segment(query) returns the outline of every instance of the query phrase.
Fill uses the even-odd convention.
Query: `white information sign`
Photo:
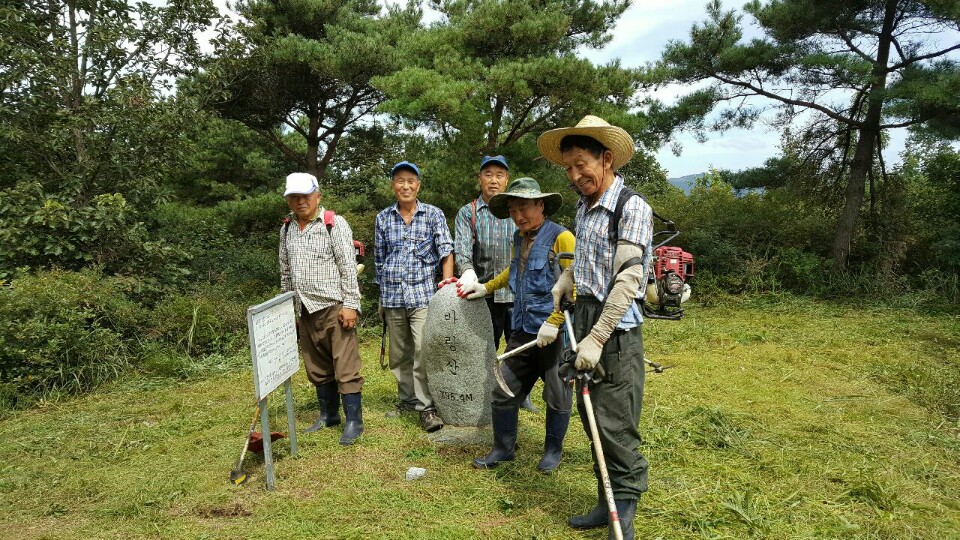
[[[248,308],[247,317],[254,376],[255,395],[258,402],[296,373],[299,368],[299,354],[296,333],[293,292],[287,292],[259,305]]]

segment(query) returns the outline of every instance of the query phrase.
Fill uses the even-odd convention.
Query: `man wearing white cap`
[[[579,346],[575,366],[580,371],[594,371],[600,364],[606,374],[590,387],[601,445],[611,482],[624,539],[634,539],[633,523],[638,497],[647,490],[647,461],[638,450],[641,441],[638,429],[645,375],[641,329],[642,317],[637,301],[643,295],[652,242],[652,209],[643,199],[625,188],[623,177],[616,172],[634,155],[634,142],[627,132],[595,116],[587,115],[574,127],[549,130],[538,138],[538,149],[546,159],[564,168],[573,189],[580,195],[576,216],[576,247],[573,267],[564,271],[553,290],[556,310],[562,298],[572,299],[576,285],[576,304],[572,321]],[[594,470],[598,492],[598,505],[585,515],[570,518],[569,523],[573,528],[592,528],[608,526],[606,502],[599,467],[595,462]],[[582,396],[578,395],[578,410],[589,439],[590,433]]]
[[[363,382],[356,330],[357,315],[360,308],[360,299],[351,228],[343,218],[319,207],[320,194],[316,177],[306,173],[294,173],[287,176],[284,195],[291,212],[281,229],[279,256],[281,273],[281,290],[295,292],[299,339],[308,378],[316,387],[320,416],[307,432],[340,424],[339,406],[342,399],[346,422],[340,441],[344,445],[353,444],[363,431],[361,396]]]

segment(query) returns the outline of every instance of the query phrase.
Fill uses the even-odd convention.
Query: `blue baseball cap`
[[[496,164],[501,166],[509,171],[509,167],[507,164],[506,158],[502,155],[491,156],[487,155],[482,158],[480,166],[481,171],[487,166],[492,164]]]
[[[406,161],[401,161],[393,166],[390,172],[390,176],[393,177],[398,170],[406,169],[414,172],[419,180],[421,177],[419,169],[416,164]]]

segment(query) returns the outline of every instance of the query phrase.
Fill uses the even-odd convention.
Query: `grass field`
[[[641,428],[650,465],[650,491],[641,499],[636,523],[638,538],[957,539],[960,533],[960,319],[955,314],[923,315],[909,309],[851,307],[788,297],[730,298],[691,308],[683,323],[651,322],[644,328],[648,357],[675,368],[648,377]],[[605,531],[576,532],[566,527],[566,516],[591,508],[595,498],[587,439],[576,420],[572,424],[561,469],[551,476],[536,473],[543,438],[543,416],[522,412],[517,461],[496,471],[476,471],[469,462],[487,447],[437,447],[417,428],[415,416],[385,419],[396,389],[390,374],[377,368],[378,339],[365,342],[364,435],[355,447],[340,447],[338,429],[299,437],[300,455],[291,459],[286,442],[277,445],[277,491],[265,491],[261,461],[250,460],[250,483],[237,487],[228,482],[253,410],[249,369],[236,369],[191,380],[133,376],[86,396],[2,416],[0,426],[0,527],[12,538],[397,538],[524,538],[605,539]],[[313,393],[301,371],[294,381],[299,424],[302,429],[315,418]],[[409,483],[402,477],[409,466],[426,467],[426,477]],[[282,394],[271,400],[271,418],[283,420]]]

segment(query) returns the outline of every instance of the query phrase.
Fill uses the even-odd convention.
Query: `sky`
[[[633,0],[632,4],[620,19],[612,33],[613,39],[601,50],[587,49],[580,54],[598,65],[618,58],[624,67],[638,67],[657,60],[669,40],[687,40],[692,24],[705,20],[707,0]],[[736,129],[721,133],[709,132],[706,142],[698,142],[692,134],[681,133],[656,153],[657,160],[672,178],[705,172],[712,168],[735,170],[760,166],[768,159],[779,154],[780,134],[759,122],[751,129]],[[888,130],[889,143],[883,154],[888,167],[900,162],[907,136],[906,129]],[[691,89],[675,85],[655,92],[654,96],[668,104]],[[749,15],[744,20],[745,38],[759,36],[759,31],[749,26]],[[726,0],[724,4],[725,9],[741,7],[745,0],[732,1]],[[437,15],[425,7],[425,23],[436,19]],[[224,0],[214,0],[222,12],[226,12]],[[674,155],[672,147],[680,147],[680,155]]]
[[[618,58],[624,67],[639,67],[656,61],[670,40],[687,41],[691,26],[706,19],[706,0],[635,0],[617,23],[611,42],[601,50],[585,50],[581,54],[595,63],[605,63]],[[700,143],[690,133],[680,133],[674,140],[682,149],[679,156],[674,154],[669,143],[656,152],[657,160],[672,178],[704,172],[712,168],[734,170],[760,166],[768,159],[779,154],[780,134],[758,122],[753,129],[734,129],[723,133],[709,132],[707,141]],[[890,143],[883,153],[888,165],[899,162],[906,138],[906,129],[890,132]],[[691,89],[675,85],[656,93],[654,97],[670,103]],[[745,38],[759,37],[759,30],[748,26],[750,17],[746,16],[743,21]],[[725,9],[740,8],[743,2],[727,2],[723,3]]]

